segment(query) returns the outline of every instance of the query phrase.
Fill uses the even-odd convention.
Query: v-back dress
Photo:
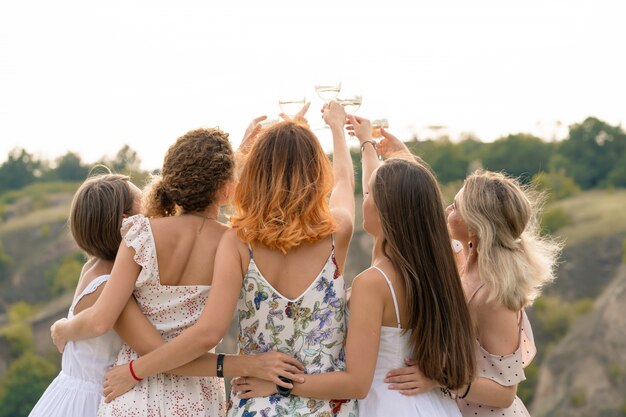
[[[140,308],[166,340],[171,340],[198,320],[206,302],[210,286],[204,285],[174,286],[161,285],[155,244],[149,220],[142,215],[137,215],[124,220],[122,228],[123,242],[135,251],[134,261],[143,268],[137,279],[133,293]],[[214,377],[185,377],[167,374],[159,374],[142,379],[133,389],[117,398],[108,404],[102,403],[97,416],[136,417],[185,417],[208,416],[213,417],[224,416],[226,403],[223,379]],[[128,345],[124,344],[117,358],[116,364],[125,364],[139,356]]]
[[[101,336],[84,340],[67,342],[62,357],[62,366],[61,371],[48,387],[29,415],[29,417],[95,417],[102,398],[102,386],[106,372],[114,362],[123,342],[114,331],[110,331]],[[74,316],[74,309],[83,297],[94,292],[109,279],[109,275],[103,275],[92,280],[80,294],[74,299],[68,313],[68,320]]]
[[[336,263],[333,244],[331,253],[323,268],[304,293],[294,299],[289,299],[278,292],[263,276],[254,260],[252,248],[249,248],[250,262],[244,278],[237,306],[239,330],[238,342],[240,354],[251,354],[273,350],[292,355],[305,366],[305,373],[312,374],[345,370],[344,344],[346,336],[346,308],[345,283]],[[283,417],[287,416],[328,417],[357,417],[358,408],[355,400],[321,400],[291,395],[286,397],[276,394],[270,396],[242,400],[235,398],[236,392],[232,392],[228,416],[233,417]]]
[[[389,384],[384,382],[387,373],[391,370],[406,367],[404,359],[412,356],[412,350],[410,339],[411,331],[404,331],[401,327],[398,303],[392,283],[384,272],[379,267],[372,267],[379,271],[386,280],[393,299],[397,322],[397,327],[381,326],[380,341],[379,349],[375,371],[371,387],[366,397],[358,402],[360,417],[461,417],[461,413],[454,400],[437,389],[409,396],[402,395],[399,391],[389,389]]]

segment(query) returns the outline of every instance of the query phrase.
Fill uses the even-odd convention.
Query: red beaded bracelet
[[[129,368],[131,375],[137,382],[142,381],[143,378],[138,378],[133,369],[133,364],[134,360],[131,360],[129,363]]]

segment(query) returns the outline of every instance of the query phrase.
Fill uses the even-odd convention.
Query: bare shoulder
[[[478,337],[481,344],[487,351],[493,354],[504,355],[514,353],[517,349],[519,342],[519,312],[510,310],[506,306],[489,301],[489,291],[483,286],[477,293],[472,302],[471,308],[475,314],[476,324],[478,331]]]
[[[383,295],[387,290],[387,286],[386,282],[380,273],[380,272],[373,268],[368,268],[355,277],[352,283],[351,297],[354,297],[356,293],[367,292],[376,295],[382,300],[384,299]]]

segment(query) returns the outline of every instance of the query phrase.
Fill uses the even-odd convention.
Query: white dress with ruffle
[[[206,302],[210,286],[204,285],[174,286],[161,285],[155,244],[149,220],[142,215],[137,215],[124,220],[122,228],[123,242],[135,251],[134,261],[143,268],[136,281],[133,293],[140,308],[166,340],[171,340],[198,320]],[[158,374],[144,379],[131,390],[107,404],[102,403],[97,416],[136,417],[177,417],[206,416],[217,417],[224,416],[226,404],[223,379],[214,377],[185,377],[167,374]],[[117,364],[125,364],[139,356],[128,345],[124,344],[117,358]]]
[[[105,334],[95,338],[67,343],[62,356],[62,369],[58,376],[53,380],[31,412],[28,417],[95,417],[102,398],[102,386],[105,374],[114,362],[122,344],[121,340],[114,331],[110,331]],[[100,285],[108,281],[110,275],[104,275],[94,279],[74,300],[68,312],[68,320],[74,316],[74,308],[83,297],[96,291]]]

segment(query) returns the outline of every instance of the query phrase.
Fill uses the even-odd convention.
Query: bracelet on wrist
[[[133,366],[134,360],[131,360],[129,363],[129,368],[131,375],[135,381],[139,382],[143,380],[143,378],[139,378],[135,373],[133,369]]]
[[[471,381],[470,381],[463,395],[459,396],[456,396],[460,399],[465,399],[469,393],[469,392],[471,388]]]
[[[366,140],[361,143],[360,152],[363,153],[365,145],[369,143],[370,144],[371,144],[375,152],[376,151],[377,153],[377,145],[375,141],[373,140]]]
[[[291,393],[292,389],[281,386],[277,384],[276,387],[278,394],[279,394],[283,397],[288,397]],[[284,382],[292,384],[292,380],[282,376],[279,376],[279,379]]]
[[[217,360],[216,373],[217,377],[222,378],[224,377],[223,370],[224,365],[224,361],[225,355],[220,353],[219,355],[218,353]]]

